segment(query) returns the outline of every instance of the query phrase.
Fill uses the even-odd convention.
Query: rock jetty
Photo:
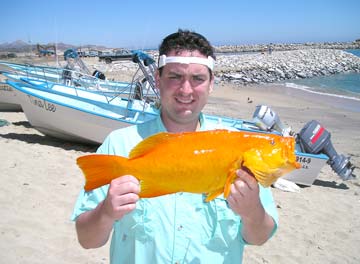
[[[218,81],[231,82],[241,84],[270,83],[289,79],[308,78],[316,76],[321,76],[335,74],[339,73],[356,72],[360,73],[360,58],[350,53],[341,50],[333,49],[304,49],[300,50],[275,51],[269,52],[258,52],[238,54],[233,55],[227,54],[218,54],[216,62],[215,73]]]
[[[264,83],[270,83],[292,79],[307,78],[318,76],[325,76],[339,73],[356,72],[360,73],[360,58],[352,54],[336,48],[335,47],[345,48],[343,44],[337,47],[333,42],[330,49],[326,49],[326,44],[322,44],[312,45],[318,48],[290,49],[290,46],[294,48],[296,44],[281,44],[283,49],[285,46],[289,50],[282,50],[254,52],[236,52],[233,46],[228,46],[231,53],[216,53],[215,75],[217,82],[230,82],[242,85]],[[115,73],[119,71],[124,72],[135,70],[137,65],[127,62],[111,65],[112,71]],[[157,61],[158,55],[157,51],[152,51],[148,53]],[[305,46],[307,44],[302,44],[296,48]],[[214,48],[219,52],[219,47]]]
[[[334,42],[314,43],[310,42],[306,43],[278,43],[260,44],[236,45],[232,45],[214,46],[216,53],[228,53],[251,52],[267,52],[270,48],[272,52],[273,51],[299,50],[310,49],[338,49],[342,50],[351,49],[360,49],[360,39],[350,42]]]

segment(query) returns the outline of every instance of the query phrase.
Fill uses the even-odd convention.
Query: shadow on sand
[[[98,147],[98,146],[94,145],[90,145],[70,142],[55,138],[49,136],[45,136],[37,134],[25,134],[10,133],[6,134],[0,135],[0,137],[7,139],[17,140],[25,142],[31,144],[37,144],[51,146],[61,148],[65,150],[72,150],[86,152],[95,152]]]
[[[67,141],[53,137],[49,136],[32,133],[9,133],[0,135],[0,137],[8,139],[17,140],[32,144],[37,144],[51,146],[61,148],[65,150],[72,150],[86,152],[95,152],[100,145],[94,145],[82,143],[76,143]],[[11,125],[17,126],[21,126],[28,129],[33,129],[32,125],[27,121],[19,121],[17,122],[12,122]]]
[[[327,181],[316,179],[313,184],[313,185],[320,186],[324,187],[337,189],[348,190],[349,188],[346,184],[342,183],[338,183],[334,181]]]
[[[17,126],[22,126],[26,128],[32,128],[31,124],[27,121],[20,121],[18,122],[13,122],[12,125]]]

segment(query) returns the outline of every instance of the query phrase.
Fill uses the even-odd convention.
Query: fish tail
[[[85,177],[85,185],[84,187],[85,191],[90,191],[94,189],[110,183],[114,179],[127,173],[123,172],[128,159],[120,156],[110,155],[93,154],[80,157],[77,160],[77,164],[81,169]]]

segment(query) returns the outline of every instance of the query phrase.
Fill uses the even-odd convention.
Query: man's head
[[[214,60],[216,59],[213,48],[210,43],[205,37],[198,33],[187,30],[183,30],[179,29],[178,32],[173,33],[164,38],[159,48],[159,61],[162,55],[168,56],[170,52],[175,53],[179,53],[184,50],[191,51],[198,51],[207,58],[209,57]],[[161,74],[162,69],[159,65],[159,73]],[[210,74],[212,74],[213,69],[210,69]]]
[[[170,35],[165,38],[160,46],[159,53],[160,57],[159,62],[159,70],[156,75],[156,85],[160,92],[162,109],[161,107],[161,113],[163,121],[168,130],[179,130],[179,127],[190,130],[194,129],[198,122],[200,113],[207,102],[208,98],[213,86],[214,80],[213,72],[214,56],[214,52],[212,46],[202,35],[193,32],[180,30]]]

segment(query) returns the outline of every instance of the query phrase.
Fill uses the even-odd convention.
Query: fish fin
[[[168,141],[168,140],[179,136],[179,135],[174,133],[160,132],[145,139],[135,146],[131,151],[129,155],[130,160],[131,159],[136,158],[144,155],[148,153],[152,150],[153,150],[155,145],[162,144]]]
[[[183,137],[185,135],[193,134],[194,132],[171,133],[166,132],[160,132],[145,139],[135,146],[131,151],[129,155],[129,159],[137,158],[142,156],[150,152],[154,149],[154,146],[157,146],[162,144],[166,144],[169,140],[171,141],[174,139]],[[216,129],[218,130],[195,132],[198,134],[203,133],[207,135],[210,133],[225,133],[223,132],[229,133],[229,131],[224,129]]]
[[[279,177],[280,176],[276,176],[275,169],[274,171],[273,169],[274,173],[268,172],[270,173],[265,173],[259,170],[253,169],[251,170],[255,177],[258,182],[264,187],[268,187],[272,185]]]
[[[175,193],[173,191],[169,191],[169,189],[165,190],[159,186],[159,184],[154,182],[141,180],[140,183],[140,191],[139,196],[142,198],[150,198],[168,194],[173,193]]]
[[[114,179],[125,173],[121,173],[121,168],[123,168],[125,163],[128,159],[123,157],[112,155],[93,154],[80,157],[77,160],[77,164],[81,169],[85,177],[85,185],[84,187],[85,191],[90,191],[94,189],[110,183]]]
[[[224,197],[226,198],[229,196],[230,192],[230,188],[232,183],[233,183],[237,176],[236,174],[236,170],[240,168],[242,163],[242,159],[237,159],[232,165],[228,173],[228,175],[225,183],[224,190]]]
[[[268,169],[270,170],[266,173],[263,172],[259,170],[253,169],[254,173],[255,176],[258,182],[264,187],[268,187],[270,186],[278,180],[276,179],[278,179],[287,173],[297,168],[294,164],[292,167],[288,166],[288,167],[273,169]]]
[[[212,192],[207,194],[207,196],[205,200],[205,202],[208,202],[214,199],[218,196],[222,194],[224,192],[223,188],[220,188]]]

